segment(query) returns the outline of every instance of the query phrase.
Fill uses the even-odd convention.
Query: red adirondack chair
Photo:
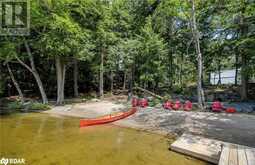
[[[172,110],[173,104],[172,102],[168,100],[169,101],[167,101],[163,104],[163,108],[166,109],[170,110],[171,108]]]
[[[174,103],[173,108],[175,110],[179,110],[181,107],[182,106],[180,101],[178,100]]]
[[[139,102],[137,98],[132,98],[132,107],[135,107],[139,105]]]
[[[140,100],[140,107],[144,107],[143,108],[148,106],[148,102],[147,99],[143,98]]]
[[[214,101],[212,104],[211,108],[213,112],[222,112],[220,111],[224,110],[224,108],[220,101]]]
[[[191,111],[192,109],[192,102],[188,100],[187,100],[184,105],[184,111]]]

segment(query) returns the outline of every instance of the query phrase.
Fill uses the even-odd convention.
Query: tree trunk
[[[173,74],[173,50],[170,55],[170,68],[169,75],[170,87],[174,86],[173,85],[173,79],[174,81]]]
[[[74,86],[74,97],[79,97],[78,88],[78,63],[77,59],[74,58],[74,68],[73,72],[74,82],[73,86],[74,84],[73,88]]]
[[[131,68],[129,79],[129,84],[128,97],[128,101],[130,101],[133,96],[133,88],[134,82],[135,68],[135,61]]]
[[[247,68],[246,70],[247,66],[247,57],[244,51],[242,50],[240,51],[241,55],[241,100],[244,101],[248,99],[248,79]],[[245,37],[247,33],[248,29],[247,25],[245,25],[244,21],[244,17],[243,13],[245,12],[245,6],[242,10],[242,14],[240,20],[240,27],[241,37]]]
[[[103,48],[101,53],[101,57],[100,70],[100,74],[99,87],[99,91],[100,99],[103,99],[104,97],[104,90],[103,92],[104,84],[104,76],[103,78],[104,74],[103,76],[104,72],[104,48]]]
[[[197,28],[196,22],[195,11],[195,5],[194,0],[191,0],[192,6],[192,27],[193,36],[195,40],[197,56],[198,65],[198,69],[197,86],[198,100],[198,104],[201,109],[204,109],[204,94],[202,86],[202,77],[203,69],[202,56],[200,47],[199,36],[199,32]]]
[[[110,73],[111,85],[111,95],[113,95],[113,80],[114,82],[113,75],[113,71],[111,69]]]
[[[181,54],[180,68],[179,78],[179,82],[182,89],[183,87],[183,63],[185,63],[184,60],[184,56],[185,55]]]
[[[44,104],[47,104],[48,102],[48,101],[43,85],[39,75],[35,67],[34,60],[29,46],[27,42],[25,40],[25,45],[27,52],[29,56],[29,58],[31,65],[32,69],[32,73],[34,76],[38,85],[41,95],[42,99]]]
[[[217,85],[220,85],[221,83],[221,65],[219,60],[218,63],[218,80]]]
[[[243,52],[241,56],[242,60],[242,67],[241,74],[242,72],[241,77],[241,85],[242,83],[241,89],[242,87],[241,92],[241,100],[244,101],[248,99],[248,81],[247,70],[245,70],[246,68],[247,63],[245,54]]]
[[[29,70],[33,75],[37,83],[42,99],[43,104],[47,104],[48,102],[47,96],[44,89],[43,84],[40,78],[39,74],[36,69],[34,62],[33,56],[31,52],[30,48],[27,42],[25,40],[25,47],[27,52],[29,56],[30,64],[30,66],[29,66],[20,59],[19,58],[17,55],[16,58],[20,64]]]
[[[57,105],[59,105],[63,104],[64,100],[64,90],[65,78],[65,74],[66,66],[64,62],[62,61],[64,60],[60,58],[62,57],[56,56],[56,66],[57,82]]]
[[[208,74],[209,82],[207,83],[211,84],[211,73]]]
[[[23,105],[24,101],[24,96],[19,85],[14,76],[10,67],[8,63],[6,64],[7,66],[7,68],[10,75],[12,81],[14,85],[17,90],[20,97],[20,99]]]
[[[238,81],[237,83],[238,79],[238,56],[236,52],[235,57],[235,84],[237,87]]]
[[[123,86],[123,90],[127,89],[126,88],[126,79],[127,75],[126,71],[124,71],[124,75]]]
[[[168,83],[170,84],[168,84],[170,88],[172,87],[173,83],[173,54],[174,52],[172,46],[171,47],[172,43],[173,32],[174,26],[174,19],[170,17],[169,19],[170,25],[169,24],[168,39],[168,48],[169,46],[168,57],[167,55],[168,59],[167,61],[168,65]]]

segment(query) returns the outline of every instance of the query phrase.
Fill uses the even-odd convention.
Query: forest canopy
[[[216,72],[221,73],[222,70],[233,69],[242,76],[239,83],[236,75],[234,85],[240,86],[240,95],[242,100],[249,100],[249,83],[255,76],[255,0],[123,0],[32,0],[30,4],[31,24],[29,36],[0,36],[0,97],[4,97],[18,94],[22,97],[32,96],[37,97],[44,103],[48,103],[48,99],[56,99],[58,104],[62,104],[65,97],[78,97],[80,93],[95,91],[102,98],[105,91],[112,91],[116,89],[130,89],[135,86],[150,90],[156,93],[182,90],[191,85],[198,86],[198,101],[202,103],[204,94],[202,90],[206,85],[210,85],[210,72]],[[219,79],[218,85],[222,84]]]

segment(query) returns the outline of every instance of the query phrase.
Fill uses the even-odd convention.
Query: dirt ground
[[[127,108],[122,104],[117,104],[111,101],[103,100],[105,101],[94,101],[87,103],[83,103],[69,104],[62,106],[56,106],[52,107],[52,109],[48,111],[45,111],[45,113],[48,113],[52,115],[60,115],[76,117],[83,118],[94,118],[112,113],[121,111]]]
[[[166,110],[159,108],[147,108],[139,108],[138,112],[128,118],[112,123],[119,126],[127,127],[166,134],[179,136],[183,133],[189,133],[197,135],[201,135],[210,138],[221,140],[227,142],[235,143],[252,147],[255,147],[255,115],[250,115],[241,113],[233,114],[218,113],[202,112],[195,112],[173,111]],[[54,107],[50,110],[45,112],[54,115],[61,115],[77,117],[84,118],[93,118],[108,114],[126,109],[126,105],[122,104],[117,104],[113,101],[107,100],[99,101],[87,103],[81,103],[69,105]]]

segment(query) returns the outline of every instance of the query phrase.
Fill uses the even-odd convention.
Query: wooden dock
[[[180,153],[181,153],[201,159],[215,164],[224,165],[255,165],[255,149],[253,148],[225,142],[213,139],[205,138],[200,136],[196,136],[189,134],[184,134],[171,145],[171,149]]]
[[[227,146],[223,146],[220,158],[219,165],[255,165],[255,149],[253,148],[245,147],[238,145],[229,145]]]

